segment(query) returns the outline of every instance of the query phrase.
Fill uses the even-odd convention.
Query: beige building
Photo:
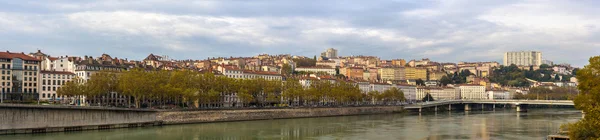
[[[403,67],[388,67],[386,68],[380,68],[378,71],[378,75],[379,75],[381,80],[388,81],[394,81],[405,80],[405,71]]]
[[[447,72],[439,71],[432,71],[430,72],[429,73],[429,80],[441,80],[442,77],[448,74],[445,73]]]
[[[0,83],[1,81],[0,90],[0,101],[4,102],[7,101],[33,101],[37,100],[39,95],[38,84],[38,75],[41,69],[40,60],[22,53],[15,53],[7,51],[5,52],[0,52],[0,78],[1,76]]]
[[[338,56],[338,50],[331,48],[327,49],[324,53],[323,51],[321,54],[322,57],[331,58],[337,58]]]
[[[503,64],[504,66],[508,66],[512,64],[514,64],[518,66],[538,66],[542,64],[542,53],[537,51],[520,51],[518,52],[506,52],[504,55]]]
[[[462,85],[458,85],[456,88],[457,92],[461,93],[460,94],[461,99],[474,100],[479,100],[486,99],[488,98],[485,87],[477,84],[464,84]]]
[[[71,72],[55,71],[41,71],[38,79],[41,79],[41,81],[38,88],[41,89],[40,92],[39,99],[44,101],[51,100],[55,100],[64,99],[64,97],[62,98],[58,96],[56,91],[63,85],[67,82],[72,80],[76,76],[75,74]]]
[[[329,60],[326,60],[322,61],[318,61],[316,62],[316,66],[325,66],[334,68],[338,66],[336,62],[334,61]]]
[[[405,70],[405,78],[409,80],[414,80],[419,79],[426,80],[427,78],[427,70],[423,68],[410,67],[406,67]]]

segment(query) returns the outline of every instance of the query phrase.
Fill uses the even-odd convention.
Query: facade
[[[6,51],[7,52],[0,52],[0,69],[1,92],[0,100],[3,102],[28,102],[38,100],[39,95],[38,84],[38,75],[40,71],[40,60],[22,53],[14,53]]]
[[[460,98],[459,95],[460,94],[455,93],[458,91],[453,88],[441,87],[418,87],[417,89],[417,93],[416,98],[418,99],[422,99],[428,94],[430,94],[433,98],[435,100],[455,100]]]
[[[380,68],[378,71],[378,75],[379,75],[381,80],[388,81],[398,81],[406,79],[405,76],[405,71],[403,67],[389,67],[385,68]]]
[[[420,100],[416,97],[417,93],[417,87],[412,85],[402,84],[396,84],[395,86],[403,92],[407,102],[417,102],[415,101]]]
[[[40,91],[39,99],[45,101],[53,101],[65,99],[64,97],[60,97],[58,96],[56,91],[63,85],[67,82],[73,80],[71,79],[75,78],[75,74],[71,72],[55,71],[41,71],[39,75],[38,79],[41,79],[38,89],[42,89]]]
[[[229,78],[242,79],[253,79],[260,78],[268,80],[281,80],[283,79],[282,75],[277,73],[278,72],[255,71],[245,70],[240,69],[234,66],[231,66],[219,65],[217,69],[217,70],[225,76]]]
[[[335,69],[336,68],[326,67],[298,67],[294,70],[297,71],[311,72],[316,73],[323,72],[328,74],[331,75],[336,75],[337,73]]]
[[[520,51],[518,52],[506,52],[504,55],[503,64],[504,66],[508,66],[512,64],[514,64],[518,66],[540,66],[542,63],[542,53],[537,51]]]
[[[456,88],[457,92],[461,93],[460,94],[461,99],[475,100],[488,99],[488,95],[487,95],[485,90],[485,86],[478,85],[472,84],[465,84],[463,85],[458,85]]]
[[[488,96],[488,99],[493,100],[503,100],[512,99],[512,97],[510,95],[509,91],[501,90],[490,90],[486,92]]]
[[[339,63],[334,62],[336,61],[326,60],[322,60],[324,61],[318,61],[316,62],[316,66],[325,66],[334,68],[338,66]]]
[[[405,78],[409,80],[414,80],[419,79],[426,80],[427,78],[427,70],[423,68],[410,67],[406,67],[405,70]]]
[[[447,75],[446,72],[440,71],[432,71],[428,73],[429,75],[429,80],[433,80],[437,81],[441,80],[443,76]]]
[[[327,58],[337,58],[338,56],[338,51],[336,49],[330,48],[325,51],[326,52],[321,53],[321,56]]]
[[[406,60],[402,59],[396,59],[392,60],[392,65],[395,66],[403,67],[406,66],[406,62],[407,64]]]
[[[345,73],[340,73],[343,74],[349,78],[356,79],[363,79],[364,73],[364,69],[359,67],[350,67],[346,68],[342,68],[345,69]]]

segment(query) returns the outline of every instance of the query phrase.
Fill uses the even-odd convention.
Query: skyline
[[[426,58],[442,62],[477,61],[491,61],[502,62],[503,52],[532,50],[543,52],[543,58],[559,63],[568,63],[581,68],[591,56],[598,55],[600,48],[600,41],[594,39],[600,37],[598,26],[600,18],[594,14],[600,11],[592,6],[600,3],[596,1],[557,1],[547,2],[534,0],[518,1],[439,1],[435,0],[414,2],[406,1],[379,1],[375,2],[353,1],[239,1],[189,1],[178,3],[157,0],[131,1],[110,0],[106,1],[10,1],[0,0],[0,43],[6,46],[5,50],[29,53],[39,49],[53,56],[75,55],[80,56],[89,55],[96,56],[105,53],[122,58],[141,60],[151,53],[169,56],[174,59],[205,59],[209,57],[250,56],[261,54],[288,54],[312,57],[329,48],[337,48],[341,56],[360,55],[369,55],[389,59],[399,58],[408,60]]]

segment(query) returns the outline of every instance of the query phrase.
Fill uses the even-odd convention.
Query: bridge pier
[[[438,107],[436,106],[434,106],[435,110],[436,113],[438,111]]]
[[[470,111],[471,109],[470,110],[470,105],[468,104],[464,104],[465,106],[464,107],[464,111]]]
[[[422,108],[420,108],[418,110],[420,114],[422,112]]]
[[[527,105],[525,104],[518,104],[517,102],[516,107],[516,111],[519,112],[527,112]]]
[[[451,103],[450,105],[449,103],[448,110],[449,111],[453,110],[452,109]]]
[[[481,110],[484,111],[485,111],[485,104],[481,104]]]

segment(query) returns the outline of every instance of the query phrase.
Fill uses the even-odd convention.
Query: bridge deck
[[[573,101],[565,100],[448,100],[444,101],[439,101],[420,103],[413,105],[405,106],[406,109],[416,109],[432,107],[444,105],[461,104],[510,104],[519,105],[523,104],[530,105],[553,105],[570,106],[574,106],[574,105]]]

